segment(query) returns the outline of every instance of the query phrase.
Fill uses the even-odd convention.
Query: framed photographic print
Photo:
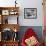
[[[2,15],[9,15],[9,10],[2,10]]]
[[[36,19],[37,17],[37,8],[24,8],[24,18],[27,19]]]
[[[0,33],[0,42],[1,40],[1,31]]]

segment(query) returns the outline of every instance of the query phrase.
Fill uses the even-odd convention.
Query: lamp
[[[15,0],[15,8],[17,3],[16,1],[18,0]]]

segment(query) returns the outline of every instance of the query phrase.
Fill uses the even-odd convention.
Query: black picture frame
[[[24,8],[24,18],[27,19],[37,19],[37,8]]]

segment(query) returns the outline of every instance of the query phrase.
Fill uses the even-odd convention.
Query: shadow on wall
[[[19,37],[20,41],[21,41],[25,32],[28,28],[32,28],[34,31],[35,32],[36,32],[38,38],[41,43],[43,43],[43,33],[42,26],[21,26],[20,28]]]

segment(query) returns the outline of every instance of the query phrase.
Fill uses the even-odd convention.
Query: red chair
[[[37,40],[37,36],[36,33],[32,30],[34,29],[30,28],[28,29],[27,29],[25,33],[23,38],[22,39],[21,46],[27,46],[25,42],[25,39],[29,39],[27,38],[34,36]],[[40,42],[38,41],[36,45],[34,46],[41,46]]]

